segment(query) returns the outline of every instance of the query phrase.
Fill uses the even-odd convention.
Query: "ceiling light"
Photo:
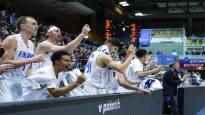
[[[119,2],[120,5],[125,4],[127,4],[127,1],[123,1]]]
[[[126,30],[126,28],[124,27],[122,29],[124,33]]]
[[[140,12],[136,13],[135,12],[135,16],[144,16],[144,14]]]
[[[147,14],[140,12],[138,12],[133,15],[138,16],[148,16],[153,14]]]
[[[120,5],[125,7],[130,5],[129,4],[127,1],[122,1],[118,3],[120,4]]]

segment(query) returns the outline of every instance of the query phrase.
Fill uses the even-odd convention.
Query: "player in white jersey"
[[[77,81],[79,77],[84,76],[83,74],[79,69],[75,68],[76,69],[71,69],[65,72],[62,72],[59,76],[58,80],[60,85],[60,87],[67,86]],[[82,84],[80,85],[71,91],[66,94],[67,97],[82,96],[83,96],[87,93],[86,92],[84,89],[84,85]]]
[[[147,58],[147,51],[143,49],[139,49],[136,53],[136,57],[132,60],[128,67],[126,71],[127,77],[128,80],[131,81],[136,82],[136,86],[137,85],[141,86],[139,87],[145,89],[150,89],[151,84],[153,83],[157,83],[157,84],[161,82],[157,81],[157,79],[149,79],[148,81],[146,77],[149,75],[151,75],[159,72],[161,67],[157,67],[150,70],[144,70],[144,65],[146,64]],[[149,87],[148,85],[149,83]]]
[[[8,82],[10,88],[12,93],[13,94],[13,98],[14,100],[20,96],[22,91],[21,90],[21,84],[24,84],[22,79],[24,79],[27,74],[28,70],[31,66],[32,63],[39,62],[43,59],[42,58],[41,56],[34,56],[34,46],[31,40],[30,39],[32,38],[33,34],[37,32],[38,26],[37,21],[33,18],[24,16],[17,19],[17,28],[19,32],[18,34],[11,35],[9,36],[4,40],[2,45],[5,51],[4,55],[2,57],[2,63],[11,64],[15,66],[16,68],[17,69],[10,70],[2,75],[5,79],[4,83],[5,82]]]
[[[51,57],[52,65],[49,65],[39,69],[32,75],[27,78],[30,80],[30,83],[32,85],[26,88],[27,90],[28,91],[24,92],[24,100],[36,100],[45,99],[49,97],[59,97],[64,96],[69,93],[73,90],[81,85],[85,80],[85,79],[84,75],[80,72],[74,72],[72,73],[79,77],[77,78],[73,81],[65,85],[60,81],[64,80],[60,78],[60,74],[61,72],[65,72],[70,65],[71,63],[71,55],[65,51],[56,51]]]
[[[11,100],[12,100],[12,99],[11,95],[7,95],[7,94],[11,94],[9,88],[8,90],[7,84],[4,79],[6,78],[3,78],[2,74],[10,69],[14,68],[14,66],[10,64],[4,64],[0,64],[0,102],[7,102]],[[3,54],[4,53],[4,49],[2,48],[1,47],[0,56],[1,58]],[[1,63],[1,60],[0,62]]]
[[[51,64],[50,56],[53,55],[51,54],[57,51],[64,50],[69,52],[70,54],[78,45],[79,47],[80,42],[85,38],[87,38],[85,37],[89,35],[88,34],[91,30],[88,24],[85,25],[84,25],[80,34],[73,40],[67,44],[62,46],[59,46],[57,43],[63,40],[62,37],[60,28],[59,28],[55,26],[50,26],[47,32],[47,38],[48,36],[47,40],[44,41],[40,43],[39,44],[37,47],[36,54],[39,55],[37,54],[41,54],[43,55],[45,60],[43,61],[45,62],[40,63],[39,67],[40,65],[41,67],[45,65]]]
[[[1,64],[2,62],[1,57],[2,57],[4,53],[4,49],[2,47],[2,41],[0,40],[0,99],[1,101],[0,102],[7,102],[7,101],[12,99],[11,95],[4,95],[6,94],[10,94],[9,90],[10,91],[11,90],[6,89],[9,88],[4,86],[7,86],[5,82],[4,83],[4,79],[1,75],[2,74],[8,70],[14,68],[14,66],[10,64]]]
[[[100,47],[95,51],[91,54],[86,65],[84,73],[87,79],[86,83],[84,85],[86,92],[87,90],[87,95],[108,94],[110,89],[108,88],[110,83],[112,83],[113,75],[113,71],[111,71],[111,69],[115,70],[121,73],[123,73],[123,72],[130,62],[134,55],[135,49],[133,45],[130,46],[128,50],[128,58],[122,63],[117,62],[119,61],[114,61],[110,55],[110,51],[111,53],[114,49],[118,49],[118,48],[120,45],[119,41],[115,39],[110,39],[112,40],[107,40],[104,45]],[[127,83],[123,84],[135,90],[138,90],[138,88],[130,86]]]

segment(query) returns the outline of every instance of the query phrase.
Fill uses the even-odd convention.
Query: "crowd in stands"
[[[16,13],[9,13],[5,10],[1,10],[3,11],[0,11],[0,38],[3,39],[10,34],[14,33],[15,31],[15,25],[16,17]]]

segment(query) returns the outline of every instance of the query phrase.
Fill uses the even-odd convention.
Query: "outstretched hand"
[[[85,24],[82,29],[82,32],[81,33],[85,36],[88,36],[88,34],[91,30],[90,26],[87,24]],[[85,38],[86,38],[87,37],[85,37]]]

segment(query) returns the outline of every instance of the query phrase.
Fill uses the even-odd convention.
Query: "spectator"
[[[180,66],[179,61],[176,61],[176,62],[170,65],[170,70],[169,70],[164,74],[163,81],[163,93],[164,103],[163,101],[164,107],[163,105],[164,109],[164,113],[166,113],[166,110],[171,109],[172,114],[175,115],[179,115],[178,111],[177,102],[177,86],[181,84],[184,79],[184,78],[179,79],[181,78],[178,76],[181,76],[179,70],[180,70]]]
[[[147,59],[145,63],[145,67],[144,70],[151,70],[155,68],[160,67],[160,66],[156,64],[154,59],[153,56],[152,52],[148,52]]]
[[[136,57],[132,60],[127,70],[128,78],[133,81],[135,81],[139,83],[143,81],[147,75],[151,75],[159,72],[160,71],[160,67],[155,68],[150,70],[144,70],[144,65],[146,64],[147,56],[148,55],[146,50],[142,49],[139,49],[136,53]]]
[[[12,13],[9,17],[9,22],[11,25],[15,25],[16,21],[16,13]]]

